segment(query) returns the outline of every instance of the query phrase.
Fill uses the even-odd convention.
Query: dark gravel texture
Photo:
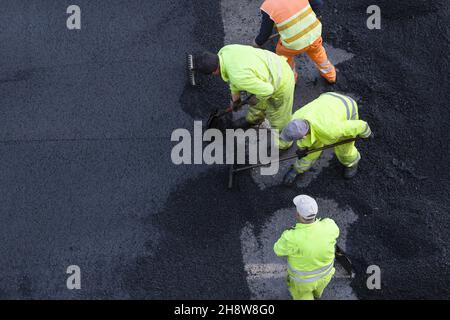
[[[81,33],[65,30],[65,8],[70,4],[44,0],[31,3],[4,0],[0,14],[4,26],[0,31],[0,154],[3,166],[0,172],[0,257],[0,298],[88,298],[159,298],[224,299],[249,298],[241,251],[240,232],[247,222],[253,223],[256,234],[274,211],[290,206],[292,197],[302,190],[271,187],[261,192],[248,175],[242,173],[233,192],[226,189],[226,167],[176,166],[170,162],[170,134],[174,128],[192,126],[192,119],[206,119],[209,112],[228,103],[227,87],[216,79],[201,79],[201,86],[195,89],[185,85],[185,53],[206,50],[217,51],[224,43],[218,0],[172,1],[77,1],[83,13]],[[449,1],[376,1],[382,11],[382,30],[367,30],[365,12],[371,1],[350,1],[327,1],[323,9],[324,39],[335,47],[355,53],[355,57],[339,66],[338,84],[332,90],[356,93],[360,98],[360,117],[370,122],[376,138],[359,146],[363,158],[358,176],[352,182],[341,179],[341,166],[334,160],[308,188],[307,193],[317,197],[333,199],[343,206],[350,206],[360,217],[349,229],[348,251],[359,272],[352,285],[361,299],[413,299],[450,298],[448,209],[450,205],[449,140]],[[76,292],[65,289],[66,267],[77,263],[82,269],[82,290]],[[367,265],[378,264],[382,271],[382,291],[365,290]]]

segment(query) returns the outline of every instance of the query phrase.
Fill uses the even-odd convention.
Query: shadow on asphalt
[[[227,190],[227,169],[223,166],[211,170],[197,178],[186,182],[173,191],[167,201],[166,206],[149,224],[158,226],[160,230],[164,230],[160,243],[154,256],[140,257],[135,261],[132,268],[127,271],[124,280],[128,291],[133,298],[204,299],[248,299],[250,295],[247,285],[242,257],[240,235],[246,222],[250,222],[256,226],[262,226],[266,220],[275,211],[287,205],[281,201],[279,195],[291,199],[295,192],[281,187],[274,187],[260,192],[248,174],[241,174],[233,190]]]

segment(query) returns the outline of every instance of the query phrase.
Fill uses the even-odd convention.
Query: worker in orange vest
[[[269,38],[275,25],[279,33],[280,38],[276,48],[276,53],[286,57],[294,72],[296,81],[298,76],[296,71],[294,57],[302,53],[306,53],[315,63],[321,75],[330,83],[336,83],[336,72],[335,68],[328,59],[327,54],[322,44],[322,26],[308,0],[265,0],[261,6],[262,20],[260,32],[255,40],[253,45],[260,48]],[[317,1],[310,1],[312,3]]]

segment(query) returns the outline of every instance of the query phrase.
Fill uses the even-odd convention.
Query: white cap
[[[309,125],[307,121],[303,119],[295,119],[291,121],[290,121],[285,128],[281,131],[280,138],[285,141],[292,141],[299,140],[306,136],[309,130]]]
[[[318,206],[316,201],[311,197],[307,195],[298,195],[293,199],[293,203],[295,204],[297,211],[301,217],[305,219],[305,220],[309,220],[314,219],[317,214],[318,210]]]

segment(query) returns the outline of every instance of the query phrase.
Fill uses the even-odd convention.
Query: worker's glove
[[[296,152],[298,159],[300,159],[306,156],[307,155],[307,151],[309,150],[306,149],[297,149]]]
[[[253,106],[257,104],[258,104],[259,101],[256,96],[253,96],[248,100],[248,104]]]
[[[283,99],[278,98],[274,98],[273,96],[267,99],[267,101],[272,107],[276,109],[281,107],[283,103]]]
[[[241,99],[239,99],[235,101],[231,101],[230,104],[231,109],[232,107],[233,112],[239,111],[240,110],[242,106],[241,101]]]
[[[359,137],[365,140],[368,140],[369,141],[374,139],[374,135],[373,132],[370,132],[369,135],[363,136],[361,136]]]

